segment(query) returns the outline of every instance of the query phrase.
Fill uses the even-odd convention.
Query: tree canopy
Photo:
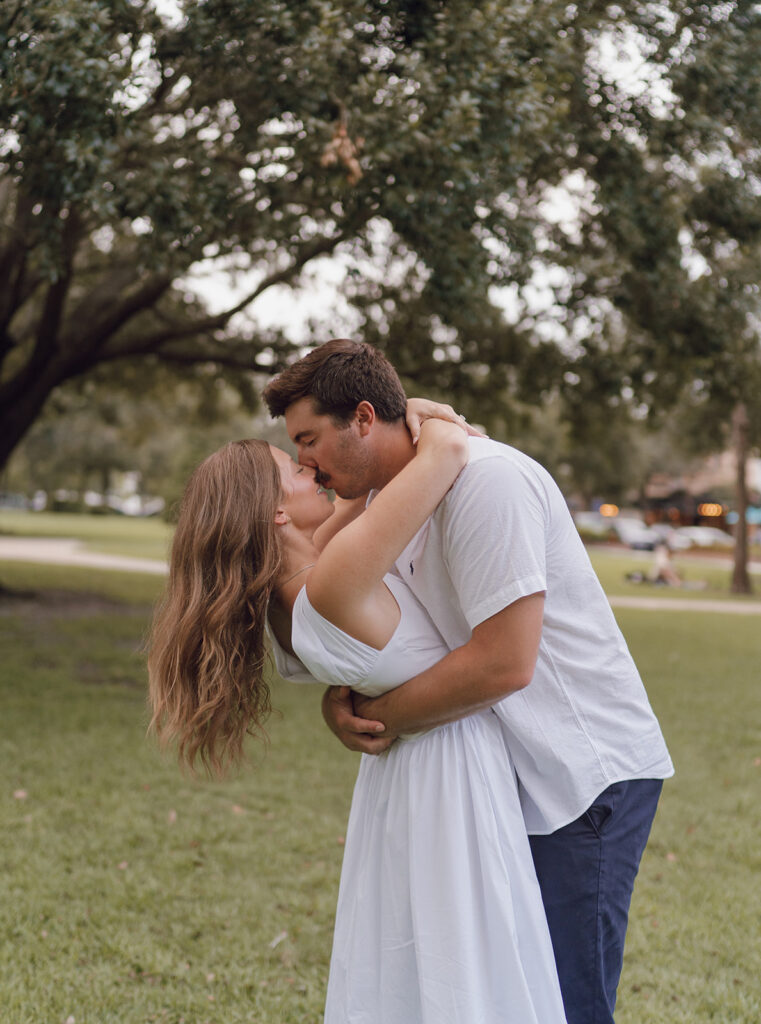
[[[759,148],[761,15],[755,2],[571,3],[548,0],[218,0],[179,4],[181,18],[167,21],[147,1],[5,0],[0,16],[0,464],[5,461],[56,388],[103,365],[144,361],[272,372],[296,347],[281,331],[258,323],[256,299],[279,285],[297,290],[305,268],[330,255],[347,267],[341,290],[356,314],[359,336],[385,348],[408,381],[449,393],[482,418],[512,393],[528,400],[559,391],[582,425],[590,402],[605,409],[633,400],[654,408],[671,402],[687,384],[724,407],[758,395]],[[186,286],[187,273],[204,260],[251,272],[249,288],[226,308],[210,311]],[[305,327],[298,345],[325,339],[324,326]]]

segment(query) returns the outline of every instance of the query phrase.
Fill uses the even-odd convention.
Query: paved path
[[[610,596],[609,601],[612,607],[674,611],[724,612],[736,614],[749,614],[761,615],[761,601],[741,600],[690,599],[675,597],[660,597],[632,595]]]
[[[0,536],[0,560],[8,560],[111,569],[166,575],[168,565],[163,561],[86,551],[81,541],[69,539],[45,538],[31,538]]]
[[[0,560],[12,560],[140,572],[164,575],[167,571],[167,565],[163,561],[86,551],[80,541],[68,539],[11,537],[0,536]],[[761,601],[695,599],[644,595],[610,596],[610,603],[614,607],[667,611],[727,612],[734,614],[750,614],[761,615]]]

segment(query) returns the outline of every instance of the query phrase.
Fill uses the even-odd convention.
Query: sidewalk
[[[654,610],[715,612],[738,614],[761,615],[761,601],[755,600],[730,600],[694,599],[627,595],[625,596],[609,596],[609,603],[614,607]]]
[[[162,575],[167,573],[167,565],[163,561],[85,551],[80,541],[68,539],[11,537],[0,536],[0,560],[10,560],[138,572]],[[689,599],[674,597],[628,595],[609,597],[611,607],[667,611],[681,611],[716,612],[751,615],[761,615],[761,601],[715,600]]]
[[[120,570],[165,575],[169,569],[163,561],[86,551],[79,540],[51,538],[32,538],[0,536],[0,560],[8,560]]]

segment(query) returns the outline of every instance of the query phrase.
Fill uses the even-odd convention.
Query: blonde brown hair
[[[176,740],[179,759],[193,769],[197,756],[209,772],[220,776],[226,767],[240,762],[246,733],[263,736],[263,725],[271,711],[270,692],[264,677],[266,608],[282,564],[282,551],[274,520],[281,494],[280,473],[267,443],[255,439],[231,442],[209,457],[198,467],[187,484],[172,545],[167,590],[155,613],[149,647],[149,700],[153,714],[151,724],[163,745]]]

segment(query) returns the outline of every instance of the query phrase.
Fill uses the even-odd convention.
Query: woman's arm
[[[344,628],[346,610],[358,609],[372,593],[401,552],[435,509],[468,460],[468,438],[460,427],[440,420],[430,419],[423,424],[417,454],[379,493],[364,513],[346,526],[329,541],[310,576],[307,587],[310,600],[317,610],[340,628]]]
[[[318,527],[313,536],[313,542],[319,551],[323,550],[329,541],[342,529],[355,519],[364,511],[367,499],[367,494],[358,498],[350,499],[335,498],[333,515],[324,523]]]

